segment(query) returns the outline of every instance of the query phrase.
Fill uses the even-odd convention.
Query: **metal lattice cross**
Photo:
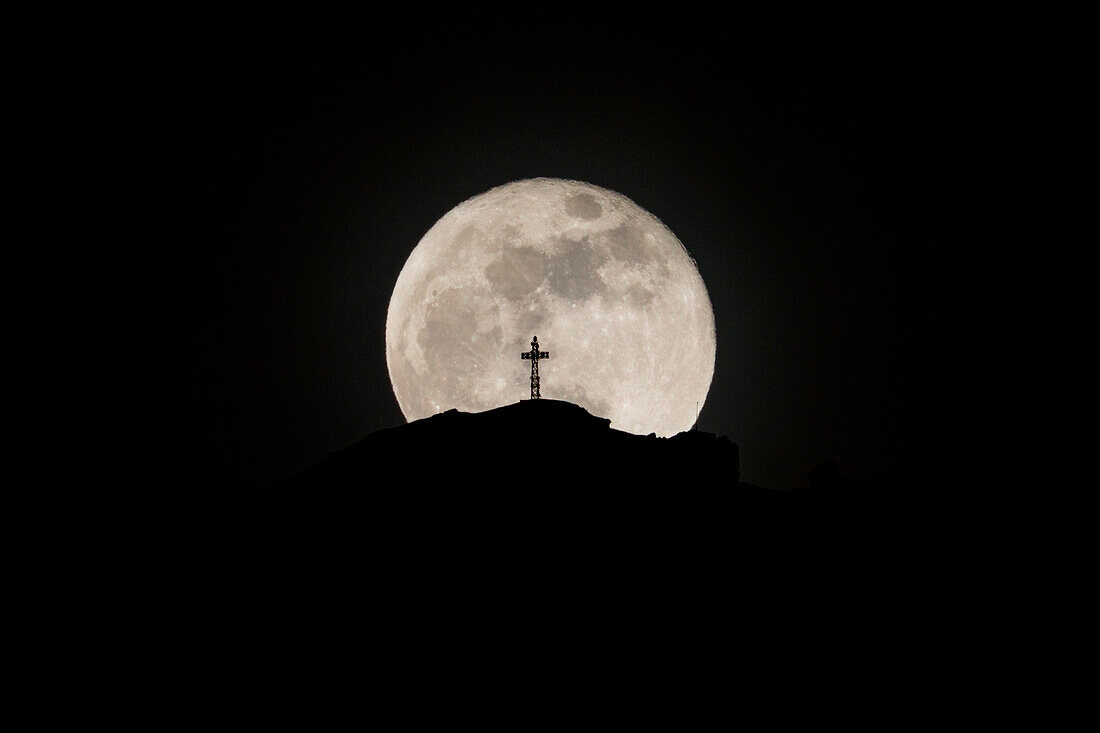
[[[530,360],[532,363],[531,372],[531,399],[540,399],[540,385],[538,367],[538,360],[549,358],[549,352],[540,351],[536,335],[531,344],[531,351],[522,353],[520,358]]]

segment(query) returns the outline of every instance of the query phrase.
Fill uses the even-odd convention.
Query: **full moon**
[[[386,354],[389,373],[398,404],[409,422],[454,408],[464,412],[480,412],[529,398],[531,362],[520,359],[535,335],[550,358],[539,363],[541,397],[575,403],[622,431],[666,437],[692,428],[712,382],[716,347],[714,317],[707,291],[695,263],[679,240],[660,220],[621,194],[583,182],[544,178],[508,183],[467,200],[448,212],[424,235],[405,263],[390,299],[386,327]]]

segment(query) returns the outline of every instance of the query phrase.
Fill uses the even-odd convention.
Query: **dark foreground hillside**
[[[485,555],[500,563],[540,557],[563,561],[610,556],[649,557],[655,562],[689,562],[692,568],[720,561],[731,551],[762,564],[788,561],[800,566],[851,553],[864,564],[902,556],[934,554],[962,494],[972,489],[951,460],[953,447],[945,444],[940,455],[914,455],[881,474],[856,482],[846,480],[833,465],[825,463],[809,473],[809,487],[783,493],[739,482],[739,447],[727,438],[692,430],[667,439],[623,433],[569,402],[525,401],[476,415],[452,411],[371,435],[295,477],[242,497],[198,524],[199,547],[219,558],[251,557],[259,565],[280,557],[298,561],[323,553],[326,567],[357,562],[367,548],[388,555],[395,565]]]
[[[229,690],[250,683],[220,661],[236,658],[242,667],[324,674],[401,706],[420,710],[426,674],[455,692],[491,679],[497,692],[523,685],[516,670],[535,679],[584,680],[604,691],[672,676],[692,686],[737,680],[752,678],[776,694],[794,677],[832,684],[836,664],[859,664],[870,672],[861,689],[886,704],[902,689],[895,674],[877,676],[875,669],[919,670],[918,659],[940,665],[968,624],[968,593],[981,585],[981,573],[960,547],[961,499],[969,480],[952,473],[951,449],[919,453],[878,476],[849,483],[828,463],[812,471],[808,488],[782,493],[739,482],[739,448],[726,438],[692,431],[669,439],[624,434],[572,404],[542,399],[474,415],[451,412],[371,435],[301,475],[245,497],[192,527],[183,637],[206,678],[212,671],[230,677]],[[616,673],[611,677],[592,663],[601,659]]]

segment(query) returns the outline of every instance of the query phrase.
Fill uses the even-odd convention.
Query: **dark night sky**
[[[162,254],[157,381],[162,409],[166,481],[201,502],[296,472],[376,430],[404,422],[385,372],[384,325],[390,291],[406,258],[426,230],[455,204],[500,184],[540,176],[578,179],[621,192],[666,222],[696,260],[715,309],[718,345],[715,378],[698,427],[728,436],[742,447],[742,479],[778,489],[804,485],[807,471],[829,458],[851,477],[866,475],[927,438],[966,428],[970,415],[971,314],[965,286],[978,250],[967,194],[979,174],[986,50],[978,23],[959,17],[739,11],[702,17],[617,20],[580,8],[545,7],[532,14],[500,13],[492,21],[362,14],[354,17],[206,17],[165,19],[148,55],[153,133],[147,151],[165,211],[148,243]]]

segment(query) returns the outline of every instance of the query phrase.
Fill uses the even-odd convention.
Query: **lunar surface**
[[[708,294],[694,262],[676,236],[656,218],[623,195],[582,182],[538,178],[503,185],[465,201],[446,214],[423,236],[400,273],[387,310],[386,353],[390,378],[400,407],[409,422],[454,408],[466,412],[479,412],[530,398],[530,362],[520,359],[535,335],[550,358],[539,362],[541,397],[571,402],[612,421],[612,428],[633,433],[667,436],[690,429],[707,395],[713,374],[716,347],[714,318]]]

